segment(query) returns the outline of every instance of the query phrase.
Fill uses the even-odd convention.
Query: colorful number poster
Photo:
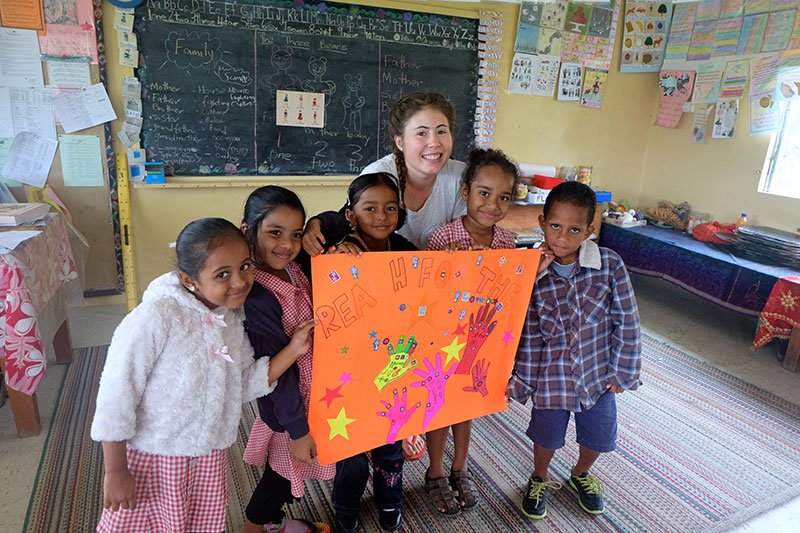
[[[738,45],[736,55],[747,55],[759,53],[761,49],[768,19],[768,15],[766,14],[760,14],[748,16],[744,18]]]
[[[691,39],[698,4],[695,2],[690,3],[679,3],[674,6],[674,14],[670,31],[665,55],[667,59],[683,59],[687,56]]]
[[[734,55],[738,47],[740,34],[742,25],[742,17],[734,17],[736,18],[722,19],[718,20],[716,29],[716,33],[714,47],[712,54],[715,57]]]
[[[780,130],[781,120],[781,107],[775,100],[771,94],[763,95],[750,95],[750,136],[757,135],[770,134]]]
[[[588,68],[585,73],[579,106],[592,109],[600,109],[604,95],[608,74],[607,70],[594,69]]]
[[[710,20],[706,21],[696,22],[694,26],[687,56],[687,59],[691,61],[710,59],[713,49],[716,34],[717,20]]]
[[[324,465],[397,440],[507,409],[505,394],[538,265],[539,250],[488,250],[468,252],[405,252],[365,253],[360,257],[340,254],[316,256],[312,259],[314,315],[318,322],[314,334],[314,351],[309,418],[310,431],[318,447],[318,461]]]
[[[734,134],[735,126],[738,115],[738,100],[722,100],[717,103],[712,132],[712,138],[733,138]]]
[[[695,71],[673,70],[664,70],[660,72],[659,81],[660,94],[659,103],[659,108],[655,124],[662,127],[676,128],[680,121],[683,111],[683,106],[689,99],[692,93],[695,77]]]
[[[788,10],[769,13],[763,42],[761,52],[771,52],[784,50],[787,46],[792,33],[793,26],[797,10]]]
[[[672,11],[672,3],[663,1],[661,2],[630,2],[626,4],[623,31],[620,65],[620,72],[658,72],[663,62],[667,41]]]

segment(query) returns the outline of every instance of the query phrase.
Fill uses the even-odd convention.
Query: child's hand
[[[513,399],[508,391],[506,391],[504,395],[504,400],[505,398],[506,403],[510,405],[512,403]]]
[[[537,275],[545,271],[555,258],[555,257],[551,249],[544,243],[538,248],[541,253],[541,257],[537,272]]]
[[[291,440],[290,445],[290,452],[293,457],[306,464],[313,464],[316,462],[317,452],[316,444],[312,436],[309,433],[304,436],[296,440]]]
[[[127,509],[132,510],[136,508],[135,489],[135,483],[133,478],[129,471],[126,469],[122,471],[106,472],[104,476],[103,496],[104,498],[103,504],[104,508],[110,508],[115,512],[121,509]]]
[[[356,257],[360,257],[362,250],[356,245],[352,243],[348,242],[342,242],[338,244],[329,248],[326,252],[328,254],[344,254],[355,255]]]
[[[620,394],[624,392],[626,390],[621,387],[617,385],[608,385],[608,390],[615,394]]]
[[[294,332],[290,341],[291,352],[295,360],[305,353],[311,348],[313,336],[313,329],[317,322],[314,318],[298,325]]]
[[[314,256],[323,253],[325,240],[322,230],[322,224],[320,220],[315,218],[313,218],[307,222],[302,239],[302,244],[303,248],[310,256]]]

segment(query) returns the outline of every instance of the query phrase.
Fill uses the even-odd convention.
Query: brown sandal
[[[477,505],[477,490],[473,479],[468,469],[451,471],[449,482],[453,490],[457,492],[457,501],[459,502],[461,509],[466,510],[471,508]]]
[[[455,494],[450,486],[446,477],[430,478],[426,472],[425,479],[425,488],[433,506],[439,513],[450,516],[458,514],[461,509],[457,500]]]

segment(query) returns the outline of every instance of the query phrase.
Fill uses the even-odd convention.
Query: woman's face
[[[452,136],[449,122],[444,114],[434,108],[424,108],[416,113],[407,121],[402,135],[396,135],[394,141],[403,154],[410,180],[421,180],[434,177],[440,172],[450,158],[452,151]]]

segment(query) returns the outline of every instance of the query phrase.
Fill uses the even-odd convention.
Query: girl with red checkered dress
[[[176,245],[178,270],[159,276],[146,290],[141,304],[125,317],[114,333],[100,382],[90,437],[102,443],[105,471],[103,492],[104,508],[97,530],[101,532],[147,533],[224,532],[228,497],[228,466],[226,450],[236,439],[242,404],[269,393],[274,387],[274,381],[309,347],[312,323],[305,326],[276,357],[256,361],[243,327],[242,306],[253,284],[253,272],[248,245],[239,229],[226,220],[209,218],[192,222],[180,233]]]
[[[287,518],[282,508],[286,504],[304,495],[304,479],[330,480],[334,477],[335,467],[316,464],[316,445],[310,433],[307,419],[312,371],[312,352],[310,344],[307,350],[281,378],[272,394],[258,399],[259,416],[254,423],[244,456],[246,463],[264,466],[264,472],[246,508],[245,532],[317,533],[330,531],[327,525],[300,519]],[[312,320],[313,314],[310,283],[295,260],[300,250],[305,218],[304,208],[296,194],[282,187],[264,186],[251,193],[246,202],[242,227],[248,240],[256,267],[254,275],[256,283],[244,306],[246,317],[245,327],[257,354],[269,355],[278,352],[298,328]]]

